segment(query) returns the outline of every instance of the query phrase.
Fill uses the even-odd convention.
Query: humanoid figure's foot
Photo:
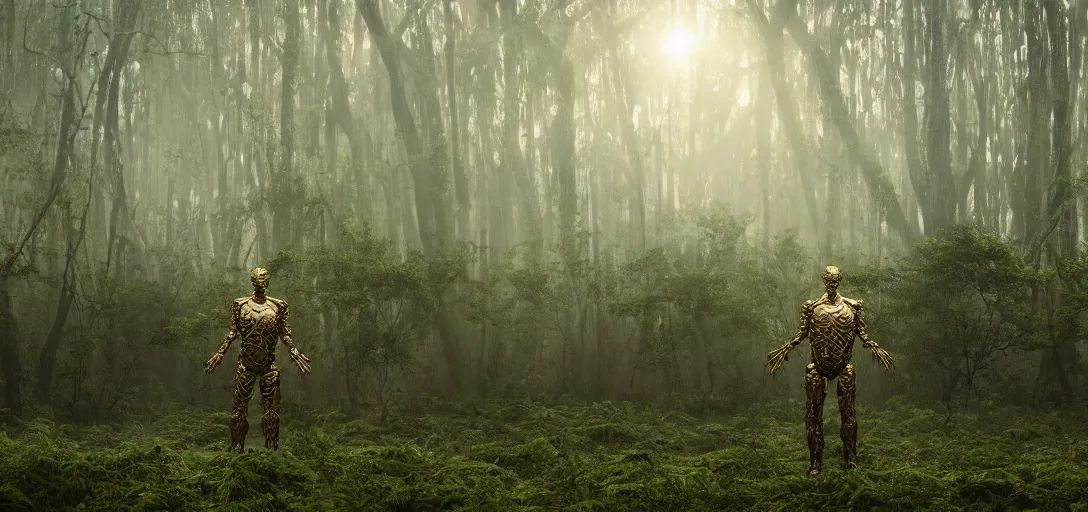
[[[807,476],[812,477],[819,475],[822,471],[822,465],[818,464],[812,464],[807,472]]]
[[[848,470],[853,470],[857,468],[857,461],[855,460],[851,460],[847,459],[845,463],[845,469]]]
[[[230,447],[229,451],[240,454],[245,452],[244,446],[244,442],[242,443],[235,443]]]

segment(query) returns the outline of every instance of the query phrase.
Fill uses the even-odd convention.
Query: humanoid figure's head
[[[829,296],[833,296],[836,292],[839,285],[842,279],[842,275],[839,269],[835,266],[827,266],[824,271],[823,278],[826,290]]]
[[[262,294],[266,291],[270,278],[270,274],[265,268],[256,267],[251,270],[251,280],[255,293]]]

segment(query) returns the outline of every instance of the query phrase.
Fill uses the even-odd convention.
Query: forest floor
[[[259,449],[240,455],[225,453],[228,416],[221,412],[191,411],[169,415],[139,426],[78,428],[40,420],[23,424],[8,417],[0,434],[0,510],[653,510],[797,510],[819,508],[835,510],[1088,510],[1088,432],[1083,417],[1007,410],[980,415],[955,415],[950,422],[944,414],[893,401],[882,411],[860,408],[860,469],[842,470],[836,406],[825,408],[827,448],[824,473],[815,479],[804,476],[807,465],[802,403],[775,403],[736,417],[710,419],[623,403],[553,406],[524,401],[460,406],[444,404],[428,415],[399,415],[383,426],[334,413],[286,420],[278,453]],[[258,415],[251,418],[249,445],[262,448]]]

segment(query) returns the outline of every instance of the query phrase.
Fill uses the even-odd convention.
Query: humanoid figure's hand
[[[879,361],[886,370],[890,370],[892,363],[892,359],[889,353],[885,350],[877,346],[871,347],[871,351],[873,359]]]
[[[289,353],[292,360],[297,366],[303,374],[307,374],[311,373],[311,368],[308,363],[311,361],[308,357],[301,353],[296,348],[291,348]]]
[[[767,370],[773,375],[781,366],[784,362],[788,360],[788,353],[793,347],[791,343],[786,343],[768,354]]]
[[[217,352],[204,364],[205,372],[210,374],[214,371],[221,362],[223,355]]]

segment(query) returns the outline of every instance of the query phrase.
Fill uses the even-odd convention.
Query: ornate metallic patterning
[[[231,450],[242,452],[249,425],[247,419],[248,405],[255,385],[259,382],[263,412],[262,427],[266,447],[278,450],[280,397],[279,382],[279,371],[274,362],[277,343],[281,340],[287,346],[291,359],[304,374],[310,373],[309,358],[302,354],[294,347],[289,321],[288,307],[286,301],[266,296],[265,292],[269,281],[268,271],[262,268],[254,268],[251,273],[251,280],[254,287],[254,295],[237,299],[232,303],[228,333],[220,347],[204,367],[209,374],[217,367],[234,340],[241,338],[241,347],[235,377],[236,382],[231,419]]]
[[[837,389],[841,419],[841,435],[846,469],[853,469],[857,466],[856,454],[857,430],[855,396],[856,392],[854,366],[850,364],[855,336],[863,341],[862,346],[871,350],[873,358],[881,363],[885,369],[890,369],[892,361],[889,354],[870,338],[866,331],[861,301],[840,296],[836,291],[843,276],[837,267],[827,266],[824,273],[825,294],[815,301],[808,301],[802,306],[799,329],[794,338],[769,354],[768,369],[773,375],[788,358],[788,353],[805,339],[809,339],[811,348],[811,362],[806,366],[805,381],[807,401],[806,420],[807,439],[810,453],[810,467],[808,474],[813,477],[821,472],[824,445],[823,428],[823,407],[828,380],[838,378]]]

